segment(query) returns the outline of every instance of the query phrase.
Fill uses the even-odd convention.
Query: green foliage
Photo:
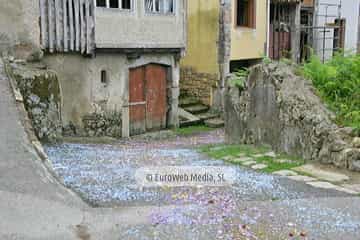
[[[174,130],[175,134],[181,136],[187,136],[204,132],[208,132],[214,130],[213,128],[208,127],[204,125],[196,125],[198,126],[193,126],[181,128],[178,128]]]
[[[355,127],[360,129],[360,55],[344,55],[343,53],[339,53],[331,60],[323,64],[317,56],[313,55],[310,59],[310,61],[303,66],[302,71],[304,76],[312,81],[321,96],[325,101],[335,112],[337,116],[337,122],[342,125]]]
[[[233,87],[237,87],[241,90],[243,90],[245,86],[245,83],[249,74],[249,70],[246,68],[242,68],[235,71],[234,76],[230,81],[230,86]]]
[[[262,60],[264,64],[269,64],[273,61],[268,57],[264,57],[263,60]]]

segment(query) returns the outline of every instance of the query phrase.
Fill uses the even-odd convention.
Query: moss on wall
[[[58,140],[62,135],[62,129],[60,109],[61,103],[61,96],[59,83],[56,74],[51,71],[39,68],[39,65],[25,64],[7,63],[8,74],[14,79],[23,97],[25,107],[32,122],[33,127],[37,136],[41,141],[54,142]]]

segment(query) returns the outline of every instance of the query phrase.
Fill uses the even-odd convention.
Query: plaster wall
[[[167,15],[153,14],[145,13],[144,4],[144,0],[133,0],[134,6],[132,10],[122,10],[97,7],[95,11],[96,20],[95,21],[95,42],[97,48],[185,48],[186,30],[185,24],[186,18],[186,13],[185,8],[186,4],[186,0],[181,0],[175,1],[175,13]]]
[[[189,1],[188,6],[188,29],[187,50],[187,54],[181,61],[181,66],[192,66],[198,72],[212,74],[218,74],[219,70],[218,63],[218,46],[217,42],[219,37],[219,18],[220,4],[218,0],[201,0],[197,1]]]
[[[265,50],[267,39],[267,0],[256,0],[256,28],[237,27],[235,23],[236,11],[236,0],[233,0],[232,5],[232,18],[233,24],[231,36],[231,60],[235,60],[254,59],[263,57],[265,54]]]
[[[30,48],[32,46],[40,47],[40,38],[39,15],[39,6],[38,1],[34,0],[0,0],[0,52],[5,49],[19,45],[26,46]]]
[[[128,133],[129,120],[128,101],[128,91],[129,69],[152,63],[162,64],[171,67],[171,83],[169,87],[170,91],[169,97],[172,98],[172,115],[168,117],[171,124],[176,125],[177,117],[177,104],[179,80],[179,67],[173,55],[171,54],[144,54],[140,58],[133,60],[129,60],[125,54],[97,54],[95,58],[85,58],[79,55],[65,54],[57,54],[55,55],[46,55],[44,59],[49,68],[56,71],[60,84],[62,95],[62,121],[64,125],[71,123],[82,128],[83,124],[82,120],[84,116],[90,114],[110,111],[114,111],[122,113],[123,131],[123,135]],[[101,83],[101,70],[107,70],[108,80],[107,84]]]

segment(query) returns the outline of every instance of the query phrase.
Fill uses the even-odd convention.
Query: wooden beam
[[[68,10],[67,6],[68,8],[67,0],[62,0],[63,2],[63,30],[64,52],[67,52],[68,50],[68,14],[67,16]]]
[[[60,31],[61,20],[60,17],[60,3],[59,5],[60,0],[55,0],[55,6],[54,4],[55,14],[55,21],[56,41],[56,47],[57,51],[61,51],[62,50],[61,41],[62,37]]]
[[[80,51],[80,32],[81,34],[80,27],[80,21],[79,17],[80,11],[80,0],[74,0],[75,8],[75,35],[76,41],[75,39],[76,45],[76,51]]]
[[[46,6],[46,0],[40,0],[40,15],[41,37],[41,44],[43,48],[47,48],[46,37],[47,33],[46,24],[46,16],[45,12]]]
[[[49,30],[48,28],[49,36],[49,41],[48,39],[49,45],[49,49],[50,53],[53,53],[54,51],[54,35],[53,37],[54,30],[52,13],[53,5],[53,0],[47,0],[48,4],[48,22]]]
[[[85,48],[86,42],[86,33],[85,35],[86,27],[85,18],[83,8],[84,10],[84,0],[80,0],[80,35],[81,35],[80,39],[81,39],[80,43],[81,49],[81,53],[84,54],[86,50],[86,46]]]
[[[89,0],[85,0],[85,8],[86,12],[85,16],[86,20],[86,53],[89,54],[91,53],[91,48],[90,50],[91,42],[91,27],[90,10],[90,5]]]
[[[73,4],[73,0],[68,0],[69,4],[69,18],[70,34],[70,50],[73,51],[74,51],[75,38],[74,37],[74,15]]]

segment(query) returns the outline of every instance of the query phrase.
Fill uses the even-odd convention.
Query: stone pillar
[[[293,9],[291,27],[292,31],[290,32],[292,33],[291,40],[291,44],[292,60],[297,63],[300,59],[300,54],[301,28],[301,24],[300,20],[301,16],[301,5],[300,3],[296,3]]]
[[[180,76],[180,61],[178,57],[174,55],[174,62],[171,69],[170,79],[171,81],[171,87],[168,92],[169,96],[169,106],[170,108],[168,114],[168,127],[170,128],[179,126],[179,121],[178,110],[179,100],[180,90],[179,86]]]
[[[129,71],[128,73],[125,82],[125,89],[123,105],[122,110],[122,136],[123,138],[127,138],[130,137],[130,121],[129,102],[129,96],[130,92],[129,85]]]
[[[213,108],[223,111],[224,109],[224,94],[227,83],[226,79],[227,79],[230,72],[230,65],[231,43],[232,16],[232,0],[220,0],[219,33],[218,58],[219,71],[220,75],[219,84],[214,94],[214,103]]]

